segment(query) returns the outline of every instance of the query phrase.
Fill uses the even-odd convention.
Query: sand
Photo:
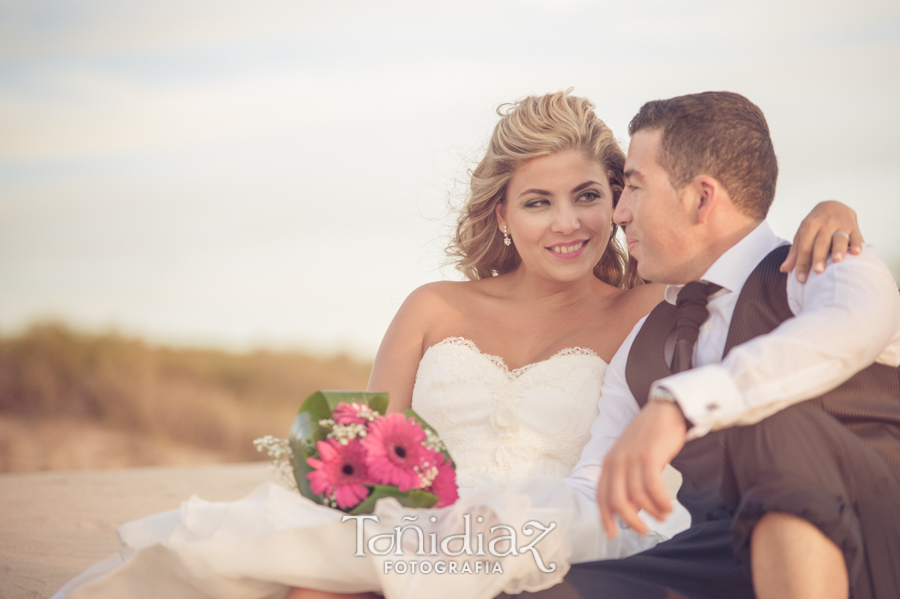
[[[262,482],[275,479],[267,463],[180,467],[149,467],[112,470],[64,471],[0,474],[0,599],[46,599],[75,575],[118,550],[117,527],[123,523],[166,510],[178,508],[182,501],[194,494],[208,500],[236,500],[246,495]]]

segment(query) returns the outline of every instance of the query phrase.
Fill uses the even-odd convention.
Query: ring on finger
[[[839,236],[843,236],[847,238],[849,241],[850,236],[849,233],[839,230],[833,233],[833,237]]]

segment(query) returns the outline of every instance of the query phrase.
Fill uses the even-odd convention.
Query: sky
[[[86,330],[118,330],[164,344],[218,346],[235,350],[293,348],[371,358],[397,307],[414,288],[431,281],[459,277],[443,253],[454,222],[452,209],[464,199],[467,170],[477,164],[503,102],[569,88],[593,101],[598,112],[627,148],[627,123],[644,101],[707,90],[730,90],[744,94],[763,109],[770,125],[781,172],[769,224],[788,240],[817,201],[840,198],[857,210],[863,233],[900,277],[900,103],[900,3],[871,1],[589,1],[325,2],[294,1],[94,0],[68,2],[0,0],[0,334],[12,334],[38,320],[59,319]]]

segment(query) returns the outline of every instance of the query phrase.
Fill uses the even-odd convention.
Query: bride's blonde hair
[[[569,150],[577,150],[603,165],[613,194],[613,206],[617,203],[623,189],[625,156],[610,130],[594,113],[594,105],[587,99],[570,95],[571,90],[540,96],[529,96],[514,103],[501,105],[497,110],[501,118],[494,129],[485,156],[471,173],[470,192],[458,218],[455,235],[446,252],[456,260],[456,266],[470,281],[514,271],[521,261],[517,251],[504,245],[502,233],[498,229],[495,212],[497,205],[504,202],[508,185],[517,168],[527,160]],[[616,238],[617,226],[613,223],[609,244],[593,273],[597,278],[616,287],[629,288],[641,283],[633,261]]]

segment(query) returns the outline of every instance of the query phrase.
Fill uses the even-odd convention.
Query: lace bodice
[[[482,353],[474,343],[464,338],[454,337],[439,342],[426,351],[419,365],[412,400],[412,408],[439,432],[457,466],[457,479],[461,494],[480,488],[503,489],[511,481],[527,477],[564,477],[572,470],[589,438],[590,428],[597,415],[600,390],[607,364],[591,350],[576,348],[564,349],[548,359],[510,371],[501,358]]]

